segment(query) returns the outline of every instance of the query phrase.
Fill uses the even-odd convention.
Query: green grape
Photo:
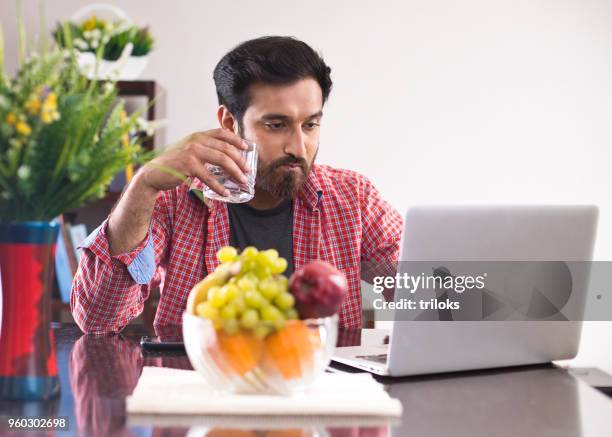
[[[238,255],[236,248],[229,246],[225,246],[218,250],[217,254],[216,255],[218,260],[222,263],[227,263],[232,262],[236,260]]]
[[[254,271],[258,278],[258,279],[263,280],[267,279],[271,277],[271,270],[269,267],[261,265],[256,266],[254,270]]]
[[[284,316],[279,309],[271,305],[268,305],[261,310],[261,314],[262,320],[271,322],[275,322],[284,320]]]
[[[278,258],[279,256],[279,254],[277,250],[275,249],[270,249],[266,250],[262,253],[265,253],[269,260],[270,259],[272,261]]]
[[[271,278],[260,281],[258,285],[258,289],[264,298],[271,300],[276,296],[277,296],[280,290],[276,281]]]
[[[211,305],[216,308],[220,308],[225,305],[227,301],[227,297],[225,293],[225,290],[219,287],[214,287],[209,290],[208,298]]]
[[[270,332],[272,328],[265,324],[261,323],[259,323],[253,330],[253,334],[256,338],[261,339],[265,338]]]
[[[227,301],[232,301],[236,299],[237,297],[241,292],[237,285],[233,284],[227,284],[222,287],[222,288],[226,296]]]
[[[274,261],[274,264],[272,268],[272,273],[274,273],[278,274],[282,273],[286,270],[287,266],[287,261],[283,258],[279,258]]]
[[[272,259],[272,256],[267,252],[269,251],[261,251],[263,252],[259,252],[256,259],[259,266],[263,268],[267,267],[267,268],[271,269],[273,266],[274,259]]]
[[[278,274],[273,277],[274,281],[275,280],[280,293],[289,291],[288,290],[288,279],[285,275]]]
[[[255,262],[256,261],[258,265],[266,265],[268,261],[268,257],[265,252],[266,251],[260,251],[255,258]]]
[[[257,269],[258,265],[257,261],[254,259],[248,259],[243,262],[243,268],[242,268],[244,272],[252,272]]]
[[[243,296],[241,295],[237,297],[232,301],[232,305],[235,307],[237,314],[241,314],[247,309],[245,301]]]
[[[227,334],[232,335],[237,333],[239,329],[239,325],[237,320],[235,319],[228,319],[223,321],[223,328]]]
[[[274,302],[278,308],[282,310],[286,310],[293,307],[295,303],[295,299],[293,295],[292,294],[287,292],[282,292],[284,293],[279,294],[275,297]]]
[[[214,287],[209,288],[208,292],[207,290],[206,299],[208,301],[210,301],[213,294],[217,293],[220,288],[219,286],[212,286]]]
[[[295,320],[299,319],[299,315],[296,309],[294,308],[290,308],[286,310],[285,309],[284,314],[287,320]]]
[[[242,326],[247,329],[253,329],[259,322],[259,315],[256,309],[248,309],[242,314],[240,322]]]
[[[254,290],[250,290],[245,293],[244,299],[245,297],[245,302],[249,307],[257,309],[264,307],[267,301],[258,291]]]
[[[198,316],[208,319],[212,320],[217,318],[219,314],[218,309],[214,307],[208,302],[200,302],[196,307],[196,312]]]
[[[257,287],[258,278],[254,275],[250,273],[247,273],[242,277],[238,280],[237,284],[240,289],[244,292],[250,291],[251,290],[255,290]]]
[[[231,302],[221,309],[220,314],[221,318],[225,319],[226,320],[235,319],[237,314],[237,311],[235,307]]]
[[[255,247],[251,246],[248,246],[242,251],[241,256],[245,261],[248,260],[253,260],[257,257],[258,251]]]

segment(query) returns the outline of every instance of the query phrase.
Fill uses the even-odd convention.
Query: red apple
[[[290,292],[294,295],[296,302],[296,307],[302,319],[313,318],[327,317],[337,313],[347,294],[348,290],[348,286],[346,278],[343,273],[327,262],[318,260],[308,264],[292,274],[289,283]]]

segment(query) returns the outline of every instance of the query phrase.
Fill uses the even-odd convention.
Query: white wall
[[[216,102],[212,78],[213,66],[226,51],[241,41],[265,34],[296,35],[321,51],[333,70],[334,87],[324,119],[320,161],[358,170],[369,176],[400,211],[413,203],[595,203],[601,207],[599,235],[596,251],[597,259],[612,259],[612,4],[607,0],[425,0],[387,1],[375,7],[371,1],[340,1],[314,0],[307,2],[271,0],[222,2],[177,0],[171,1],[130,0],[119,3],[138,24],[150,24],[158,43],[145,76],[157,80],[167,91],[168,138],[169,143],[193,131],[214,127]],[[609,349],[612,330],[604,324],[586,326],[582,355],[594,357]],[[14,1],[1,0],[0,17],[5,33],[9,68],[14,69],[15,49]],[[49,23],[68,16],[87,1],[46,1]],[[37,19],[36,1],[26,0],[28,28],[33,29]],[[612,356],[601,356],[612,367]]]

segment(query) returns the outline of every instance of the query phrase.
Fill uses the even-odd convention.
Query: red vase
[[[51,305],[51,295],[54,273],[55,245],[60,227],[58,223],[40,222],[23,222],[4,224],[0,223],[0,318],[0,399],[11,400],[42,400],[51,398],[59,394],[59,382],[53,333],[50,327]]]

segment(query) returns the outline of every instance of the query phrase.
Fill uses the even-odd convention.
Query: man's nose
[[[297,158],[306,158],[306,137],[303,132],[301,128],[293,130],[291,136],[288,138],[284,148],[284,152],[289,155],[293,155]]]

